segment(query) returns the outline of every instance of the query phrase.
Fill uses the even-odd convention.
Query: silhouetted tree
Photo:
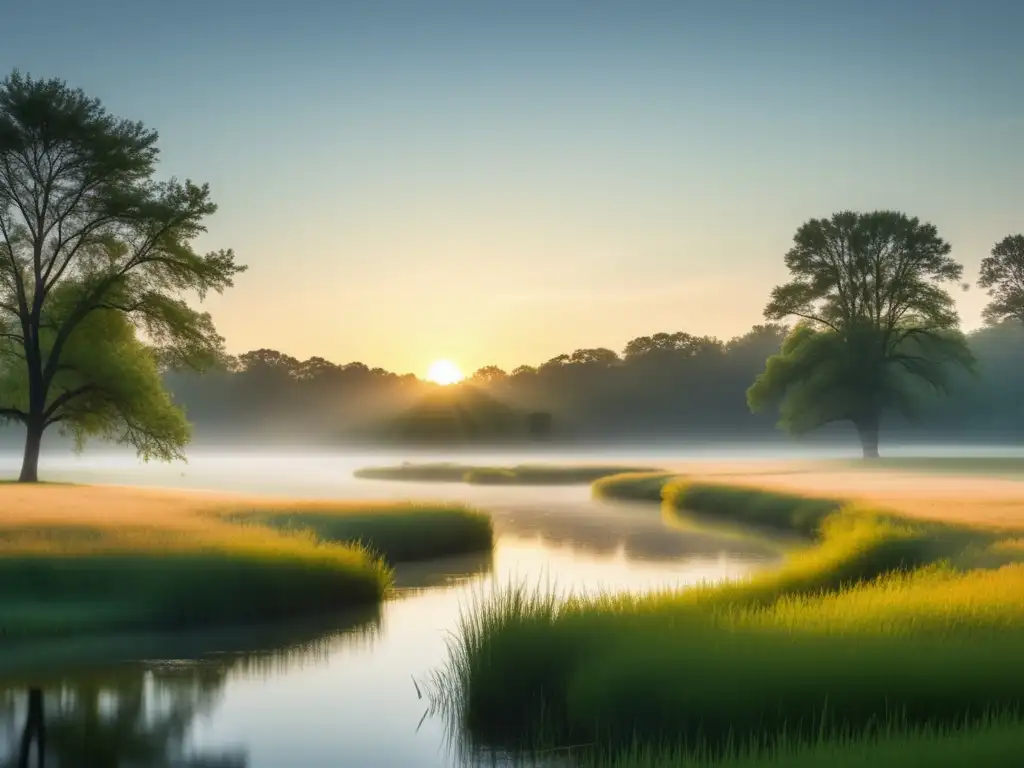
[[[1008,236],[996,244],[989,255],[982,261],[979,283],[980,287],[987,289],[991,299],[984,311],[984,317],[990,324],[995,324],[1011,317],[1024,323],[1024,235],[1018,234]]]
[[[963,267],[949,256],[950,246],[940,238],[934,226],[891,210],[866,213],[843,212],[826,219],[812,219],[799,228],[784,261],[793,279],[775,288],[764,314],[771,321],[795,315],[803,321],[790,335],[780,354],[772,357],[747,394],[752,410],[781,400],[781,427],[802,433],[831,422],[851,421],[859,434],[865,458],[878,457],[879,429],[883,411],[894,406],[906,415],[913,415],[914,393],[907,381],[917,377],[937,391],[948,391],[948,363],[970,368],[973,360],[959,327],[953,299],[941,284],[960,280]]]
[[[192,309],[183,297],[223,291],[244,268],[236,264],[231,250],[198,255],[189,243],[204,230],[203,221],[216,211],[207,187],[179,181],[154,182],[157,134],[139,123],[115,119],[95,100],[57,80],[36,80],[14,72],[0,84],[0,351],[5,370],[0,395],[0,417],[23,423],[27,431],[20,481],[36,482],[43,431],[55,423],[81,441],[91,434],[133,445],[143,457],[174,458],[189,437],[184,415],[171,406],[155,372],[157,365],[208,370],[223,356],[222,343],[209,315]],[[134,333],[141,330],[150,343],[144,345]],[[125,386],[125,375],[135,376],[133,385]]]
[[[493,365],[489,365],[480,368],[475,371],[470,378],[471,381],[484,385],[491,384],[504,380],[507,376],[506,372],[498,366]]]

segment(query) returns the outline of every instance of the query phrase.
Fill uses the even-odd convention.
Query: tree
[[[994,325],[1010,317],[1024,323],[1024,235],[1018,234],[1006,237],[994,246],[989,256],[982,260],[980,277],[978,283],[980,287],[987,289],[991,300],[983,312],[986,321]]]
[[[591,349],[576,349],[569,357],[569,364],[576,365],[594,365],[609,366],[614,365],[620,362],[619,356],[612,350],[605,348],[595,348]]]
[[[505,380],[508,375],[504,370],[495,365],[486,365],[476,370],[470,378],[471,381],[485,386]]]
[[[942,394],[949,390],[947,367],[951,364],[971,369],[974,361],[959,328],[952,296],[941,284],[960,280],[963,267],[949,256],[950,246],[940,238],[935,227],[898,212],[878,211],[870,213],[843,212],[826,219],[812,219],[800,227],[784,259],[793,279],[775,288],[763,315],[770,321],[795,316],[802,320],[786,340],[779,355],[772,356],[747,393],[751,409],[758,410],[775,401],[780,404],[780,425],[792,432],[804,432],[834,421],[852,421],[860,438],[865,458],[877,458],[880,422],[884,411],[893,406],[912,417],[917,381]]]
[[[0,391],[0,417],[26,425],[26,441],[20,481],[36,482],[41,439],[47,427],[60,423],[79,437],[96,433],[134,445],[144,458],[177,456],[189,435],[166,409],[166,393],[149,378],[154,366],[206,370],[223,360],[223,343],[209,316],[190,307],[185,298],[192,293],[202,300],[210,289],[221,293],[243,269],[229,249],[201,255],[190,244],[205,229],[203,222],[216,211],[206,185],[154,179],[158,135],[140,123],[114,118],[98,102],[60,80],[37,80],[15,71],[0,84],[0,337],[3,341],[3,380],[15,388]],[[132,368],[146,388],[131,392],[110,374],[118,366]],[[96,334],[96,327],[116,329],[117,339],[108,340]],[[117,354],[128,350],[128,359],[115,362]],[[102,363],[89,363],[94,352]]]

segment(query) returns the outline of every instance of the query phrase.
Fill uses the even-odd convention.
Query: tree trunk
[[[33,483],[38,481],[38,466],[42,437],[44,431],[41,420],[29,419],[26,424],[26,437],[22,467],[18,482]]]
[[[879,418],[875,416],[857,422],[856,426],[861,443],[864,459],[875,459],[879,458]]]
[[[29,768],[29,756],[33,740],[36,746],[36,762],[37,768],[45,768],[45,726],[42,689],[34,688],[29,690],[28,710],[19,753],[18,768]]]

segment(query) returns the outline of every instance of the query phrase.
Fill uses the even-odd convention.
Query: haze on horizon
[[[423,374],[432,361],[447,357],[467,373],[488,363],[513,368],[580,347],[618,347],[634,336],[672,330],[730,338],[759,321],[770,287],[786,278],[782,258],[799,223],[843,209],[896,208],[935,224],[974,283],[979,263],[999,238],[1022,229],[1024,104],[1018,97],[1024,58],[1018,39],[1024,6],[1011,0],[899,0],[820,4],[808,0],[608,3],[524,2],[502,7],[467,2],[338,4],[268,2],[164,5],[108,0],[87,4],[58,1],[5,8],[6,39],[0,53],[0,68],[68,79],[122,117],[141,120],[161,133],[161,173],[210,182],[220,209],[200,247],[233,247],[250,269],[227,295],[207,301],[231,353],[267,346],[303,359],[313,355]],[[976,288],[957,296],[965,328],[978,327],[985,295]]]

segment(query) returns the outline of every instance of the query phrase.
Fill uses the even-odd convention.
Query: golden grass
[[[267,620],[378,602],[392,585],[394,575],[387,563],[490,550],[494,542],[489,515],[459,505],[313,501],[122,487],[0,485],[0,637],[13,638],[97,630]]]
[[[1024,529],[1024,483],[999,477],[987,477],[976,474],[935,474],[882,469],[837,467],[835,462],[725,462],[721,463],[677,462],[666,465],[666,469],[694,480],[733,484],[799,493],[810,496],[827,496],[886,508],[909,518],[983,527]]]

